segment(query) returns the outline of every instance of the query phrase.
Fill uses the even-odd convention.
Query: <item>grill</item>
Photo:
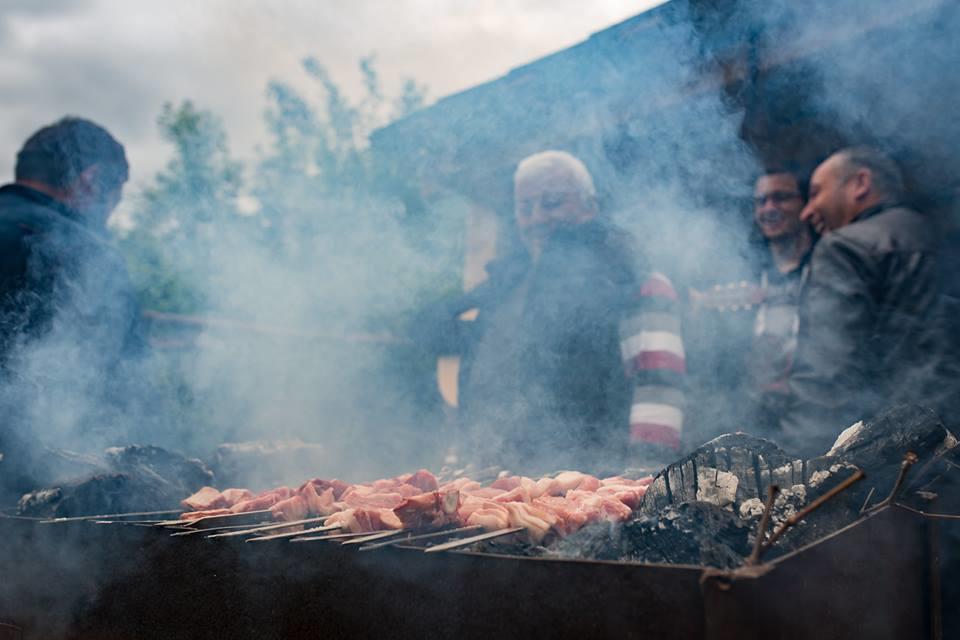
[[[314,638],[319,637],[594,638],[598,637],[694,639],[757,638],[940,638],[939,521],[897,505],[889,505],[812,544],[760,566],[727,573],[693,566],[545,559],[458,549],[424,553],[428,539],[343,544],[352,538],[328,538],[321,533],[293,542],[288,536],[248,544],[242,536],[213,538],[185,529],[174,532],[151,523],[86,520],[55,522],[1,518],[3,587],[0,592],[0,638]]]

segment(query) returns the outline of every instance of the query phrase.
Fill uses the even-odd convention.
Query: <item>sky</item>
[[[106,126],[126,147],[132,167],[130,188],[138,192],[166,162],[170,151],[158,134],[156,120],[164,103],[188,99],[220,116],[225,123],[232,153],[242,161],[254,158],[257,144],[266,141],[262,117],[268,80],[277,79],[307,91],[311,83],[300,67],[303,57],[314,55],[348,93],[359,93],[362,83],[357,60],[373,54],[388,95],[395,95],[405,77],[427,86],[429,102],[503,75],[513,68],[586,39],[591,34],[658,4],[663,0],[479,0],[275,0],[270,2],[251,0],[0,0],[0,183],[12,180],[14,155],[28,134],[68,113],[88,117]]]

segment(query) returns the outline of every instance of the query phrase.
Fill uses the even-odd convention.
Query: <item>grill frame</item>
[[[200,536],[170,538],[169,531],[131,524],[100,525],[88,522],[53,524],[0,520],[0,528],[7,540],[16,535],[16,553],[2,553],[3,569],[28,577],[28,590],[14,603],[0,602],[0,621],[23,627],[23,638],[315,638],[320,632],[333,637],[579,638],[600,637],[725,640],[729,638],[838,638],[855,636],[879,638],[934,638],[939,603],[932,593],[931,561],[937,557],[928,519],[894,506],[879,510],[814,543],[769,562],[770,571],[758,576],[704,571],[703,567],[521,557],[468,551],[425,554],[414,546],[393,546],[366,553],[331,543],[291,543],[281,540],[250,545],[236,539],[205,540]],[[81,554],[72,564],[64,559]]]

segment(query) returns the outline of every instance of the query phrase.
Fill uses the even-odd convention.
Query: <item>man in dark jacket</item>
[[[566,152],[546,151],[521,161],[515,176],[515,219],[524,250],[487,265],[489,279],[449,311],[449,318],[473,306],[479,312],[466,346],[460,378],[460,411],[470,444],[461,451],[468,460],[498,464],[529,475],[569,467],[598,473],[622,470],[624,465],[652,460],[667,462],[678,450],[683,415],[681,385],[685,362],[676,309],[677,295],[664,275],[637,270],[637,257],[623,231],[598,218],[593,180],[581,161]]]
[[[801,216],[823,234],[813,253],[801,296],[798,344],[795,366],[790,378],[791,405],[782,418],[786,446],[798,453],[824,454],[840,431],[859,419],[866,419],[885,406],[905,401],[921,403],[929,401],[939,348],[936,234],[934,223],[915,211],[901,206],[904,182],[894,161],[872,148],[848,148],[835,153],[818,167],[811,178],[809,201]]]
[[[143,345],[138,309],[123,258],[106,241],[106,220],[119,201],[129,170],[123,148],[104,128],[84,119],[66,118],[33,134],[17,155],[14,183],[0,188],[0,405],[5,415],[0,431],[0,483],[13,492],[32,488],[46,473],[36,458],[46,445],[74,447],[77,423],[91,406],[108,403],[125,360],[141,352]]]

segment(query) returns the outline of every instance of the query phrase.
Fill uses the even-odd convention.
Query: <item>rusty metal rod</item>
[[[827,502],[867,476],[861,469],[857,469],[852,475],[813,501],[803,509],[787,519],[772,535],[768,541],[762,547],[761,554],[769,550],[786,531],[800,522]]]
[[[764,540],[769,525],[771,514],[775,501],[776,497],[779,492],[779,487],[771,484],[768,488],[768,494],[763,513],[760,521],[754,546],[751,554],[746,561],[746,564],[753,565],[759,561]]]
[[[918,462],[919,458],[915,453],[908,451],[903,458],[897,478],[889,494],[886,498],[875,505],[866,509],[864,513],[871,513],[879,509],[892,503],[898,495],[905,481],[908,472],[912,466]]]

